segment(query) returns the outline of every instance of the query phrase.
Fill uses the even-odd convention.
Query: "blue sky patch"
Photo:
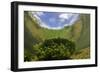
[[[79,16],[79,14],[73,13],[69,13],[65,12],[67,13],[63,12],[32,12],[32,14],[35,18],[36,16],[36,19],[41,23],[39,25],[42,27],[50,29],[56,29],[54,30],[59,29],[61,29],[65,27],[65,26],[69,26],[73,24],[74,22],[78,20]]]

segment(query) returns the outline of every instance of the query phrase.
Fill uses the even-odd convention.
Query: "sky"
[[[40,26],[44,28],[58,30],[58,29],[62,29],[66,26],[69,26],[73,24],[74,22],[78,20],[79,16],[79,14],[73,13],[57,12],[32,12],[32,16],[34,16],[38,21]]]

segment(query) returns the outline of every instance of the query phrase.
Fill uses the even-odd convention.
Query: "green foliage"
[[[29,52],[28,54],[28,50],[27,52],[25,48],[24,53],[24,61],[31,61],[31,58],[32,56]]]
[[[88,47],[86,48],[84,48],[74,53],[73,54],[71,57],[73,59],[89,59],[90,57],[90,48]]]
[[[78,49],[82,49],[90,46],[90,15],[88,14],[82,14],[80,17],[82,24],[82,29],[80,35],[80,36],[75,43],[76,43],[77,50]]]
[[[71,59],[71,57],[70,59],[71,53],[72,55],[75,50],[75,44],[72,42],[66,39],[57,38],[55,39],[49,39],[44,41],[43,43],[37,44],[33,46],[33,51],[34,49],[35,55],[33,55],[37,57],[37,60],[40,60],[38,61],[43,60],[58,60]],[[29,57],[26,57],[25,60],[27,58],[27,60],[30,60]],[[32,58],[31,55],[30,58]]]
[[[30,54],[29,52],[31,51],[25,50],[24,51],[24,61],[34,61],[32,60],[36,61],[38,60],[38,59],[36,55],[36,50],[34,48]],[[33,53],[32,54],[32,52],[33,52]]]

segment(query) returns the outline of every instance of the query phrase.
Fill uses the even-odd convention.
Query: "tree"
[[[72,42],[66,39],[56,38],[54,39],[50,39],[46,40],[40,45],[37,46],[39,47],[35,49],[38,49],[37,56],[39,60],[57,60],[68,59],[72,59],[70,58],[73,53],[75,50],[75,44]]]

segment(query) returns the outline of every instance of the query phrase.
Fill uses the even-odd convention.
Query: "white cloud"
[[[42,12],[28,12],[32,14],[32,16],[36,15],[41,16],[45,14]]]
[[[69,19],[70,15],[71,14],[65,13],[63,13],[59,15],[59,18],[64,19]]]
[[[79,14],[69,13],[63,13],[59,15],[60,21],[63,22],[66,20],[67,20],[71,17],[73,16],[73,17],[68,24],[64,24],[64,26],[68,26],[73,24],[77,19],[78,21],[78,18]]]
[[[71,20],[69,24],[71,25],[80,18],[78,18],[79,16],[79,14],[75,14],[73,17],[73,19]]]
[[[40,16],[44,15],[44,13],[42,12],[36,12],[37,15]]]
[[[63,21],[64,23],[66,19],[59,19],[59,20],[62,24]]]
[[[74,22],[78,20],[79,14],[74,14],[73,18],[74,19],[70,20],[69,24],[64,24],[64,26],[68,26],[73,24]]]
[[[64,24],[64,27],[67,26],[71,25],[69,24]]]
[[[51,27],[42,22],[40,26],[44,28],[55,30],[58,30],[63,28],[65,27]]]

